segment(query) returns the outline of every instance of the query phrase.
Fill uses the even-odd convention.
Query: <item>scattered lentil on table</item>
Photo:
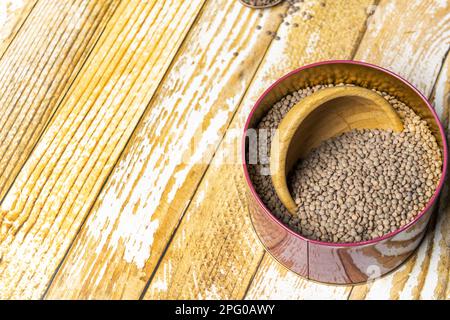
[[[357,242],[374,239],[396,230],[412,221],[424,208],[432,196],[440,180],[442,161],[439,147],[426,122],[419,117],[413,110],[400,101],[386,93],[376,91],[390,102],[404,123],[404,130],[400,133],[382,130],[354,130],[325,141],[300,162],[290,175],[288,180],[293,198],[298,206],[298,212],[292,217],[278,198],[273,187],[270,175],[265,174],[269,168],[267,163],[249,166],[250,175],[256,190],[265,204],[276,216],[293,230],[311,239],[337,243]],[[262,119],[258,125],[258,129],[275,129],[289,110],[303,98],[323,88],[335,85],[317,86],[301,89],[285,97],[275,104]],[[271,135],[267,141],[270,152]]]
[[[287,6],[287,13],[280,13],[279,16],[286,26],[288,26],[292,24],[288,21],[285,21],[291,16],[297,12],[301,10],[300,4],[304,2],[304,0],[287,0],[283,1]],[[258,6],[263,6],[261,7],[277,4],[280,2],[277,0],[241,0],[249,5]],[[272,37],[276,40],[281,40],[281,38],[276,31],[268,30],[266,32],[267,35]],[[313,17],[311,13],[304,10],[302,13],[304,20],[309,20]],[[295,28],[299,27],[299,23],[293,23],[292,26]],[[324,7],[326,5],[325,0],[319,4]],[[256,27],[257,30],[261,30],[262,28],[259,24]],[[263,13],[259,13],[258,17],[264,17]]]

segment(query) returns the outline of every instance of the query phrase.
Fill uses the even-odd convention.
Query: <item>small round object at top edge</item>
[[[245,6],[250,7],[248,8],[258,9],[262,9],[272,7],[277,5],[281,3],[284,0],[275,0],[264,5],[253,5],[249,3],[244,0],[239,0],[239,2]]]

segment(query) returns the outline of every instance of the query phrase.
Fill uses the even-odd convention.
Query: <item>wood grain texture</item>
[[[443,122],[448,124],[448,58],[446,66],[442,67],[442,62],[446,57],[449,49],[450,31],[450,12],[448,3],[441,6],[437,1],[421,1],[412,3],[404,1],[386,1],[381,3],[371,21],[367,32],[355,58],[378,64],[402,75],[419,88],[425,95],[433,97],[437,112]],[[430,223],[430,229],[418,250],[401,268],[387,276],[366,285],[355,286],[349,298],[354,299],[441,299],[445,297],[445,291],[448,284],[448,267],[449,251],[444,239],[444,235],[448,229],[446,225],[448,206],[447,196],[443,196],[440,203],[439,216]],[[396,33],[391,32],[395,24]],[[436,82],[436,91],[432,93]],[[442,70],[438,80],[438,73]]]
[[[72,1],[41,1],[36,5],[19,32],[0,61],[0,85],[2,93],[0,100],[0,202],[26,160],[48,121],[76,76],[104,27],[106,21],[115,8],[118,1]]]
[[[332,299],[334,300],[339,299],[343,300],[347,298],[352,287],[340,286],[334,286],[307,281],[294,273],[283,267],[267,253],[265,253],[261,265],[258,269],[251,286],[244,299],[272,299],[287,300]]]
[[[0,34],[0,58],[4,53],[8,47],[22,25],[30,13],[37,2],[37,0],[4,0],[0,2],[0,27],[1,25]]]
[[[371,62],[389,68],[398,73],[406,79],[413,81],[415,86],[426,95],[429,96],[450,45],[450,3],[446,1],[422,0],[413,2],[406,0],[382,0],[376,8],[375,13],[368,19],[368,28],[356,55],[355,59]]]
[[[141,116],[145,110],[158,85],[201,7],[204,0],[188,1],[142,1],[135,0],[120,3],[89,58],[43,134],[39,142],[6,196],[2,204],[3,213],[0,230],[0,298],[38,298],[42,296],[53,274],[63,258]],[[71,23],[80,21],[78,15]],[[61,1],[60,5],[66,5],[68,1]]]
[[[448,177],[439,202],[436,216],[430,223],[430,229],[418,251],[398,270],[392,274],[367,285],[357,286],[352,290],[351,299],[448,299],[450,256],[450,227],[449,184]],[[450,89],[450,56],[447,55],[446,61],[438,77],[432,97],[432,101],[441,120],[449,133]]]
[[[300,23],[298,28],[289,27],[283,24],[278,31],[281,40],[272,43],[231,124],[194,196],[156,273],[151,282],[145,297],[149,299],[171,298],[209,298],[236,299],[243,298],[263,254],[263,248],[257,241],[249,220],[239,150],[242,127],[251,108],[259,95],[274,81],[280,76],[297,67],[317,60],[351,58],[355,46],[365,25],[367,7],[372,1],[339,1],[327,2],[326,7],[322,7],[319,1],[305,1],[302,8],[314,16],[311,20],[307,20],[300,11],[292,17],[290,23]],[[285,292],[298,292],[301,281],[286,284]],[[274,278],[274,272],[272,268],[266,273],[269,278]],[[285,272],[281,266],[276,266],[276,272]],[[264,274],[257,278],[264,281]]]
[[[246,89],[271,40],[260,31],[256,31],[256,26],[260,25],[265,29],[275,29],[278,25],[277,10],[267,12],[262,18],[258,17],[258,12],[246,9],[236,1],[221,0],[208,2],[191,30],[143,118],[101,194],[49,291],[47,298],[139,298],[178,222],[190,200]],[[215,19],[224,15],[228,19]]]
[[[448,183],[440,200],[439,212],[418,252],[399,270],[373,283],[352,288],[322,285],[299,278],[265,254],[252,229],[248,216],[239,153],[241,130],[250,108],[265,88],[280,76],[301,65],[320,60],[356,58],[381,65],[401,74],[433,98],[438,114],[448,129],[449,103],[449,1],[382,0],[369,20],[366,34],[365,22],[373,1],[347,0],[327,1],[325,8],[316,0],[306,0],[299,12],[277,31],[282,41],[274,41],[254,29],[257,23],[270,30],[279,26],[278,14],[285,11],[283,7],[265,11],[264,17],[229,0],[159,1],[125,1],[117,8],[119,1],[81,0],[61,1],[39,0],[38,5],[6,0],[9,5],[6,27],[0,33],[0,83],[4,93],[0,100],[0,298],[41,298],[48,288],[46,298],[138,298],[150,279],[145,298],[341,299],[401,298],[450,299],[449,270],[450,221]],[[202,11],[169,70],[169,65],[202,6]],[[103,31],[94,51],[89,55],[95,41]],[[301,14],[305,11],[313,15],[311,21]]]
[[[450,56],[448,51],[446,60],[442,67],[438,78],[435,84],[431,99],[435,110],[443,125],[447,130],[447,135],[449,134],[450,124]],[[450,48],[450,42],[449,45]]]
[[[442,297],[446,299],[450,299],[450,210],[450,189],[449,174],[447,174],[447,179],[441,197],[438,210],[438,218],[435,229],[435,235],[433,241],[438,250],[433,251],[430,263],[430,270],[427,274],[426,279],[431,279],[425,284],[431,289],[426,291],[427,295],[422,293],[421,298],[436,297]],[[436,111],[446,129],[447,135],[447,141],[450,141],[450,56],[447,52],[447,57],[434,88],[433,97],[433,102]]]

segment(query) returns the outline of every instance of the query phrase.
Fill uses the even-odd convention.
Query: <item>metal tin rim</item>
[[[442,190],[447,171],[448,152],[445,131],[434,109],[428,100],[417,88],[404,78],[389,70],[376,65],[361,61],[351,60],[327,60],[306,65],[292,71],[283,76],[273,83],[259,98],[248,115],[244,128],[241,144],[241,158],[246,182],[252,195],[267,216],[289,233],[309,243],[313,243],[319,245],[331,247],[357,247],[377,243],[392,237],[404,231],[413,225],[433,206]],[[281,82],[293,75],[306,69],[322,65],[331,64],[340,64],[351,64],[360,65],[381,71],[390,75],[402,82],[412,89],[425,103],[431,112],[439,128],[444,150],[443,155],[443,165],[441,178],[437,187],[433,195],[423,210],[410,222],[404,226],[394,231],[371,240],[347,243],[341,243],[327,242],[309,239],[290,229],[277,219],[265,205],[260,198],[253,185],[248,172],[245,156],[245,145],[246,133],[254,113],[266,95],[276,86]]]
[[[242,0],[239,0],[240,3],[245,6],[254,9],[263,9],[273,7],[281,3],[284,0],[279,0],[271,4],[266,5],[262,6],[257,6],[251,5]]]

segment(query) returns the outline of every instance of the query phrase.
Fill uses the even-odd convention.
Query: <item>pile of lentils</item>
[[[249,5],[254,6],[261,7],[274,5],[279,3],[281,1],[279,0],[241,0],[245,3]]]
[[[374,239],[396,230],[412,221],[424,208],[432,196],[440,180],[442,161],[440,150],[437,143],[426,122],[419,117],[413,110],[400,101],[384,92],[374,90],[385,98],[398,113],[404,124],[404,130],[400,133],[384,130],[354,130],[325,141],[299,162],[289,175],[288,182],[292,196],[299,208],[295,215],[290,214],[278,198],[272,184],[267,159],[258,164],[249,166],[250,175],[256,190],[267,207],[283,222],[293,230],[310,239],[336,243],[358,242]],[[275,104],[262,119],[258,125],[258,129],[276,129],[282,119],[290,109],[303,98],[321,89],[335,85],[314,86],[299,90],[285,97]],[[272,135],[267,140],[269,152]]]

